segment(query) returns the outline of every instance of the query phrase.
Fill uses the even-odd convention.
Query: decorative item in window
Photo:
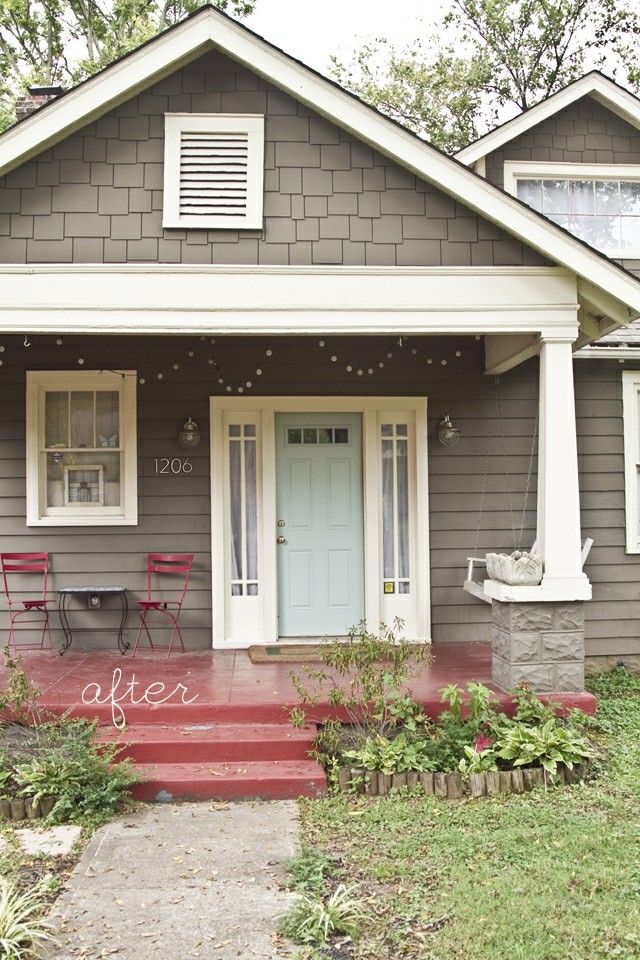
[[[196,447],[200,442],[201,437],[198,424],[189,416],[178,435],[178,441],[181,446],[185,448],[192,449]]]
[[[71,504],[78,505],[85,504],[92,506],[104,504],[104,489],[103,465],[64,465],[64,506]]]
[[[453,423],[448,413],[445,415],[438,425],[438,436],[440,444],[445,447],[450,447],[456,445],[460,439],[460,431]]]

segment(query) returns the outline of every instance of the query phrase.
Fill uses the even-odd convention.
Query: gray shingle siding
[[[500,187],[504,185],[503,170],[504,161],[548,161],[577,163],[640,164],[640,132],[590,97],[586,96],[533,127],[486,157],[486,176],[489,181]]]
[[[539,255],[347,134],[264,81],[219,54],[209,53],[111,112],[0,180],[0,262],[170,262],[232,264],[462,265],[536,265],[543,262]],[[162,229],[164,112],[258,112],[266,115],[264,231]]]

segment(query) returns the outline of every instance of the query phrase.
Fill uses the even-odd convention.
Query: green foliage
[[[340,884],[326,900],[316,896],[300,895],[292,907],[280,920],[280,933],[297,944],[321,946],[328,943],[332,936],[339,935],[356,936],[365,915],[364,907],[354,895],[355,887],[350,887]]]
[[[38,886],[27,892],[21,892],[13,881],[5,877],[0,877],[0,956],[7,960],[29,960],[48,943],[54,940],[48,923],[41,917],[42,907],[42,892]]]
[[[296,858],[290,861],[288,869],[292,887],[297,891],[308,895],[321,896],[325,894],[329,880],[336,877],[338,872],[335,860],[324,851],[310,846],[304,846]]]
[[[37,703],[41,691],[34,685],[23,670],[21,657],[12,655],[6,644],[3,649],[4,662],[8,672],[6,687],[0,690],[0,713],[8,713],[16,722],[30,724],[42,722],[43,715]]]
[[[489,748],[480,751],[465,745],[464,750],[465,756],[459,761],[458,768],[465,778],[472,774],[497,770],[496,755],[493,749]]]
[[[93,74],[199,8],[203,4],[198,0],[108,0],[102,4],[92,0],[0,0],[0,131],[12,116],[15,97],[30,84],[64,84],[75,83]],[[214,6],[239,18],[247,16],[255,8],[256,0],[212,0]]]
[[[629,83],[636,86],[640,80],[635,46],[639,25],[639,14],[622,0],[448,0],[442,25],[436,35],[419,37],[405,49],[397,49],[384,40],[367,45],[349,59],[349,65],[333,60],[333,75],[361,98],[428,139],[434,145],[453,153],[493,125],[507,106],[524,110],[555,92],[590,68],[605,65],[626,71]]]
[[[525,686],[515,688],[512,694],[515,704],[514,719],[525,724],[540,724],[550,719],[555,719],[560,708],[560,704],[550,701],[543,701],[531,690]]]
[[[57,797],[51,816],[52,822],[101,822],[108,819],[120,807],[130,788],[137,780],[130,761],[114,762],[119,751],[117,747],[98,747],[93,741],[87,742],[81,738],[70,739],[56,748],[43,750],[39,755],[16,765],[14,777],[24,796],[39,800],[45,797]]]
[[[415,771],[421,772],[439,769],[430,755],[431,742],[425,738],[416,738],[407,732],[401,732],[391,740],[379,734],[367,738],[358,749],[344,751],[344,757],[365,769],[377,771],[387,774]]]
[[[323,666],[319,669],[307,667],[301,675],[290,673],[291,680],[300,700],[306,716],[315,706],[324,701],[345,711],[352,726],[361,732],[361,739],[374,734],[384,735],[397,725],[393,711],[404,709],[398,700],[409,679],[431,658],[426,645],[408,643],[402,633],[402,621],[396,620],[391,628],[381,623],[378,634],[368,631],[365,623],[361,622],[350,629],[345,639],[323,644],[321,658]],[[301,722],[298,710],[293,720]]]
[[[529,766],[542,766],[547,773],[556,774],[558,764],[562,764],[569,768],[594,756],[594,752],[582,734],[574,728],[563,725],[554,718],[550,718],[538,726],[531,726],[522,723],[514,722],[504,728],[495,746],[495,755],[512,763],[514,767]]]

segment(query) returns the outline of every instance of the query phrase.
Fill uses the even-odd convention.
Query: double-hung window
[[[27,525],[135,525],[137,520],[136,372],[89,371],[61,372],[28,372],[27,378]]]

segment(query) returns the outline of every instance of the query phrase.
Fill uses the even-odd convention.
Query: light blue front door
[[[278,587],[279,636],[284,637],[343,635],[364,616],[363,484],[362,479],[362,422],[360,414],[277,414],[276,420],[277,493]]]

